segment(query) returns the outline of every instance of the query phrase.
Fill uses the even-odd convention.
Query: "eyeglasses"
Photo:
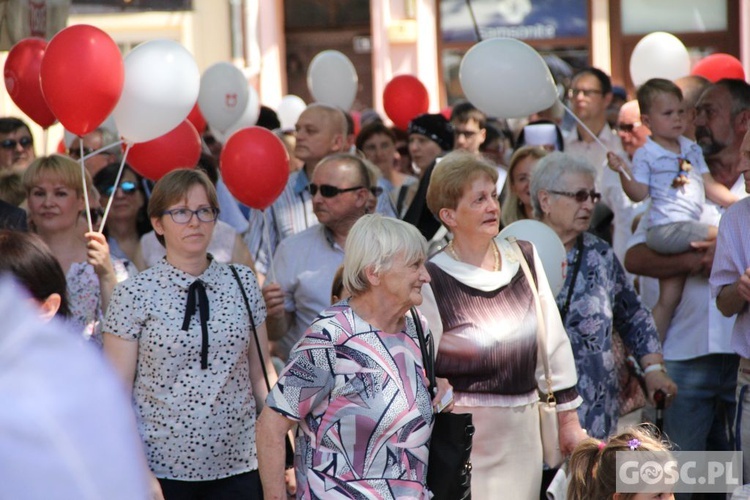
[[[181,208],[169,210],[165,210],[161,215],[169,214],[174,222],[178,224],[185,224],[189,223],[194,215],[197,217],[200,222],[210,223],[211,222],[215,222],[219,213],[218,209],[211,207],[204,207],[196,210],[191,210],[187,208]]]
[[[124,195],[131,195],[135,193],[137,189],[135,182],[126,181],[121,183],[119,187]],[[103,196],[110,197],[115,193],[115,185],[100,189],[99,190]]]
[[[549,192],[553,194],[561,195],[569,197],[574,198],[576,202],[581,203],[587,201],[590,197],[595,204],[600,200],[602,195],[594,190],[582,189],[576,192],[558,191],[549,190]]]
[[[473,136],[477,134],[477,131],[463,130],[455,130],[455,134],[454,134],[456,138],[463,136],[467,139],[471,139]]]
[[[69,148],[67,152],[68,156],[74,159],[81,159],[81,152],[79,148]],[[83,157],[89,156],[97,150],[85,147],[83,149]],[[101,155],[111,154],[106,151],[101,151],[96,154]]]
[[[631,133],[633,132],[635,128],[639,127],[643,124],[639,121],[630,124],[622,123],[618,123],[617,126],[617,130],[618,130],[625,133]]]
[[[322,197],[327,198],[332,198],[337,196],[343,193],[355,191],[364,188],[364,186],[357,186],[349,188],[340,188],[333,186],[324,184],[319,186],[312,183],[308,185],[308,189],[312,196],[314,197],[319,191]]]
[[[0,146],[4,149],[10,150],[14,149],[19,145],[25,149],[33,145],[33,138],[29,137],[22,137],[18,140],[14,139],[6,139],[0,142]]]
[[[588,98],[598,94],[603,94],[602,90],[592,89],[580,89],[572,88],[568,90],[568,97],[572,99],[577,97],[580,94],[585,95],[583,96]]]

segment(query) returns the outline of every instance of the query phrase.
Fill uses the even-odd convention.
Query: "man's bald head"
[[[316,103],[308,106],[299,117],[296,126],[296,133],[295,156],[304,162],[310,176],[312,172],[312,168],[322,159],[330,154],[342,151],[346,145],[347,123],[343,112],[339,109],[331,106]]]
[[[696,113],[696,105],[701,95],[711,84],[710,80],[698,75],[692,75],[679,78],[673,82],[681,89],[683,96],[683,104],[686,114],[686,128],[684,135],[690,139],[695,141],[695,126],[694,122]]]
[[[648,136],[650,135],[650,129],[641,123],[640,116],[640,108],[637,100],[631,100],[622,105],[618,114],[617,130],[624,149],[630,158],[632,158],[636,150],[645,144]]]

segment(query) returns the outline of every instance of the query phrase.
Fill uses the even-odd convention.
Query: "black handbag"
[[[252,312],[247,295],[236,268],[230,264],[229,266],[234,277],[238,284],[241,291],[246,308],[249,316],[249,320],[251,325],[255,342],[267,389],[270,393],[271,389],[265,363]],[[285,464],[288,469],[294,466],[294,450],[288,433],[285,440],[286,448]]]
[[[467,500],[471,498],[471,489],[470,485],[472,465],[470,459],[474,430],[471,414],[437,413],[434,417],[434,422],[431,436],[427,475],[427,485],[434,495],[434,500]],[[412,307],[411,312],[414,319],[424,363],[430,386],[430,394],[435,395],[437,390],[434,361],[434,345],[432,337],[426,339],[416,310]]]

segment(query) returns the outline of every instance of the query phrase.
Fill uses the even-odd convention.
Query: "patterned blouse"
[[[248,314],[239,288],[228,266],[217,262],[212,257],[209,267],[197,278],[172,266],[165,259],[115,288],[105,319],[104,331],[124,339],[138,342],[137,370],[133,386],[133,399],[140,433],[145,445],[148,463],[156,477],[181,480],[210,480],[223,478],[257,469],[257,458],[254,429],[256,409],[250,378],[249,365],[248,348],[253,341]],[[209,305],[208,316],[207,369],[201,367],[202,335],[200,311],[195,311],[189,321],[187,331],[182,330],[189,288],[198,279],[204,283]],[[236,266],[247,293],[256,326],[262,324],[266,316],[265,305],[254,275],[245,266]]]
[[[432,427],[432,412],[417,334],[412,316],[407,314],[405,331],[390,334],[379,331],[354,313],[346,300],[321,312],[291,353],[289,362],[267,400],[267,405],[288,418],[299,422],[296,452],[297,498],[342,498],[414,499],[429,498],[425,484],[429,440]]]
[[[100,283],[93,266],[85,262],[78,262],[71,265],[66,276],[68,299],[71,315],[71,319],[76,328],[80,328],[84,338],[88,339],[98,347],[102,348],[102,322],[104,314],[101,308],[101,298]],[[116,258],[111,258],[117,282],[121,282],[138,272],[127,260]]]
[[[614,255],[612,247],[602,240],[589,233],[583,233],[583,256],[567,316],[563,321],[572,346],[578,373],[577,389],[584,403],[577,409],[582,426],[591,437],[603,439],[616,429],[619,413],[618,402],[619,384],[612,348],[612,337],[613,327],[619,332],[625,345],[637,359],[651,353],[661,353],[661,347],[652,317],[627,279],[623,267]],[[562,289],[555,300],[562,311],[566,300],[578,251],[575,245],[567,254],[567,275]]]

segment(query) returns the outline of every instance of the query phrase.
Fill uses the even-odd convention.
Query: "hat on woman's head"
[[[441,114],[422,114],[413,119],[409,124],[408,129],[408,135],[417,134],[424,135],[438,144],[443,151],[451,151],[454,146],[454,128],[446,118]]]

